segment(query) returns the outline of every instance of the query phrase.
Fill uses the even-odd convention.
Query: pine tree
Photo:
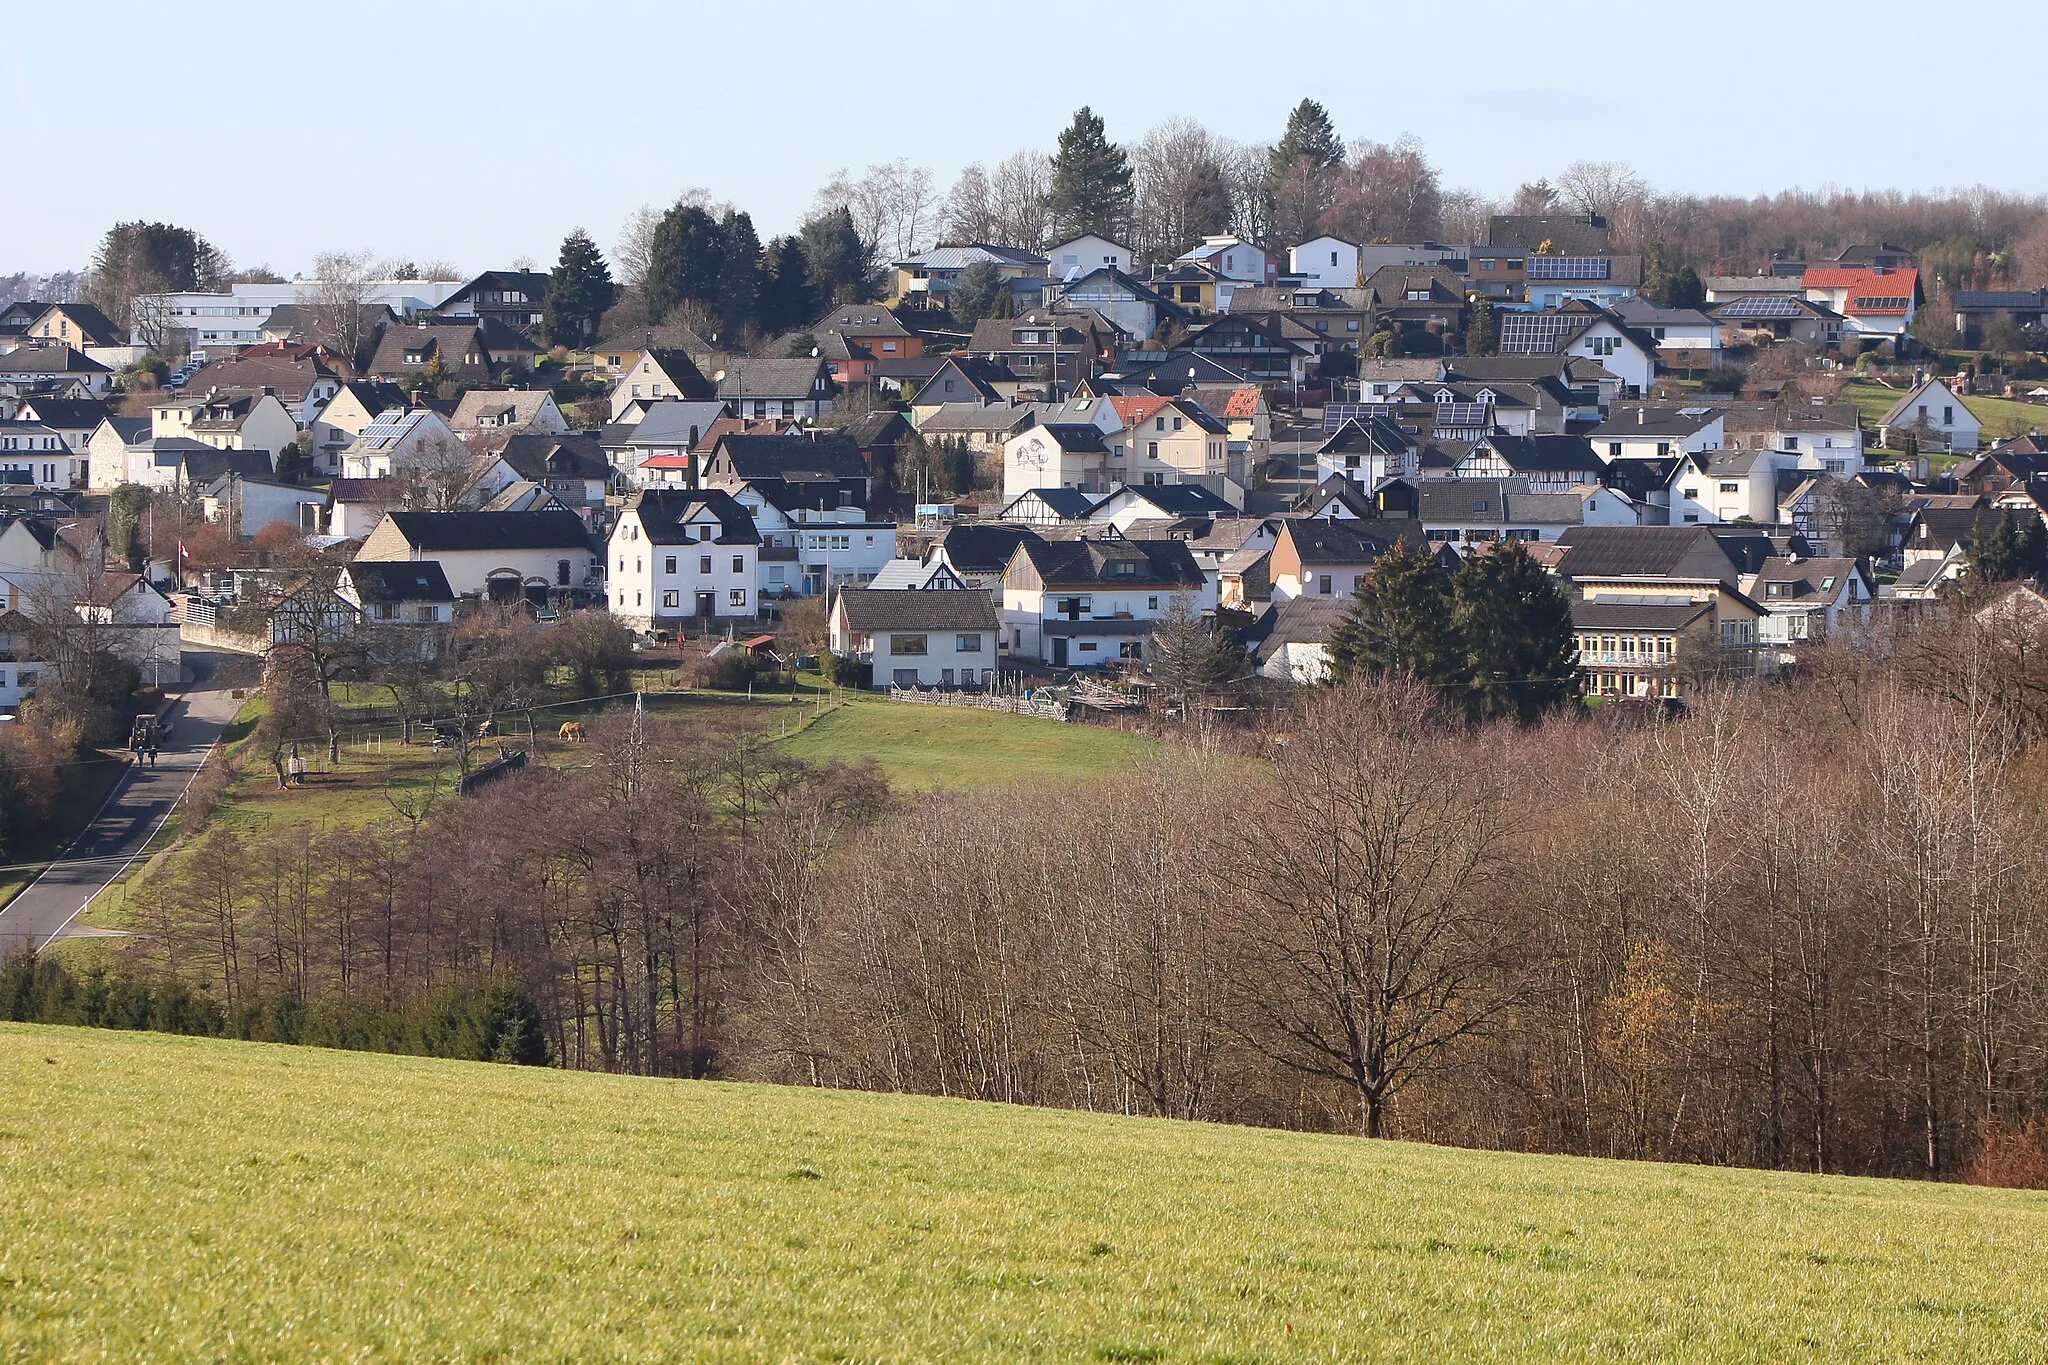
[[[1519,540],[1508,540],[1489,552],[1466,558],[1454,581],[1454,620],[1465,657],[1469,709],[1476,720],[1513,717],[1525,723],[1568,703],[1576,691],[1578,666],[1569,599]]]
[[[1667,265],[1663,248],[1659,245],[1651,244],[1645,248],[1642,266],[1642,282],[1639,293],[1658,307],[1671,307],[1670,296],[1672,277]]]
[[[859,236],[849,209],[842,207],[817,214],[804,221],[799,231],[812,282],[822,296],[821,305],[868,301],[878,296],[881,280],[874,247]]]
[[[964,268],[948,295],[948,310],[961,326],[969,327],[993,312],[998,294],[1009,292],[1009,283],[993,261],[978,261]]]
[[[1996,520],[1981,515],[1973,526],[1973,535],[1966,551],[1965,578],[1969,588],[1977,589],[2030,577],[2039,571],[2029,562],[2040,554],[2040,539],[2023,535],[2013,517],[1995,513]]]
[[[762,254],[761,244],[748,213],[729,210],[721,217],[719,225],[725,251],[725,268],[716,307],[722,325],[730,335],[737,336],[741,330],[759,323],[759,282]]]
[[[617,289],[603,255],[581,227],[574,229],[563,242],[556,268],[551,272],[544,310],[543,328],[549,342],[568,345],[586,345],[595,340],[601,320],[616,298]]]
[[[1464,661],[1454,618],[1452,579],[1427,550],[1417,551],[1405,541],[1395,541],[1360,580],[1344,617],[1333,631],[1329,646],[1333,681],[1341,682],[1357,674],[1373,678],[1392,677],[1439,685],[1455,685],[1463,677]]]
[[[1498,327],[1492,302],[1482,296],[1471,303],[1465,337],[1466,354],[1473,356],[1491,355],[1498,346]]]
[[[700,207],[679,204],[666,213],[656,226],[650,246],[645,288],[649,320],[658,323],[680,304],[692,300],[718,316],[726,270],[726,247],[719,223]]]
[[[802,243],[793,235],[773,240],[763,255],[757,287],[757,310],[763,332],[778,334],[814,321],[823,306],[811,277],[808,260]]]
[[[1707,303],[1704,282],[1692,266],[1684,266],[1673,274],[1669,294],[1669,307],[1676,309],[1700,309]]]
[[[1276,185],[1299,161],[1307,160],[1310,171],[1319,173],[1332,169],[1344,160],[1344,150],[1327,109],[1317,101],[1303,98],[1290,113],[1283,136],[1273,148],[1271,182]]]
[[[1107,140],[1103,120],[1085,106],[1076,112],[1070,126],[1060,134],[1052,170],[1051,209],[1060,232],[1070,237],[1088,232],[1119,239],[1127,230],[1134,199],[1132,171],[1125,151]]]

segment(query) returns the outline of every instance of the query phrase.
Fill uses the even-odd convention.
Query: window
[[[556,581],[558,586],[568,586],[571,581],[571,561],[567,559],[562,559],[557,561],[556,572]]]
[[[1737,482],[1721,482],[1719,485],[1719,492],[1725,494],[1735,494],[1741,492],[1741,485]]]
[[[927,635],[921,634],[893,634],[889,637],[891,654],[900,657],[923,656],[928,653]]]
[[[1945,405],[1943,411],[1943,421],[1944,425],[1950,425],[1954,423],[1953,407]]]
[[[1787,436],[1785,439],[1785,449],[1795,451],[1800,448],[1800,439],[1796,436]]]
[[[1184,425],[1184,419],[1176,415],[1172,420],[1172,429],[1177,432],[1182,430]]]
[[[1595,337],[1590,339],[1591,354],[1597,357],[1610,357],[1616,354],[1616,349],[1618,338],[1610,337]]]
[[[1159,456],[1159,443],[1151,440],[1148,444],[1148,458],[1157,459]]]
[[[1681,490],[1681,496],[1687,499],[1696,499],[1698,495],[1698,488],[1690,487],[1686,487]]]
[[[1318,589],[1319,593],[1326,596],[1332,594],[1332,577],[1326,574],[1318,577]]]
[[[677,557],[673,555],[665,556],[665,572],[669,574],[676,574],[678,565]]]
[[[732,589],[729,593],[729,604],[734,607],[745,607],[747,599],[747,593],[745,589]]]
[[[396,619],[396,605],[388,602],[375,603],[374,615],[376,619],[388,621]]]
[[[956,636],[955,645],[956,652],[963,653],[979,653],[982,647],[982,635],[977,634],[961,634]]]
[[[1478,264],[1480,269],[1486,271],[1492,271],[1496,269],[1497,263],[1496,258],[1480,258]]]
[[[1670,443],[1667,441],[1661,441],[1657,443],[1657,454],[1658,458],[1665,458],[1669,456],[1670,452]]]
[[[1148,610],[1159,610],[1160,598],[1157,596],[1148,596]]]
[[[1082,652],[1096,652],[1099,648],[1098,642],[1092,641],[1084,641],[1079,643],[1078,649]]]
[[[1623,454],[1623,444],[1618,441],[1612,441],[1608,443],[1610,459],[1620,458]]]
[[[744,555],[734,555],[732,561],[732,571],[736,574],[743,573],[745,566]]]
[[[671,609],[678,608],[680,595],[678,590],[665,590],[662,594],[662,607]]]
[[[976,670],[972,668],[963,668],[960,672],[960,681],[963,686],[974,686],[976,681]]]
[[[700,567],[699,572],[703,575],[708,575],[712,573],[712,557],[708,555],[700,556]]]
[[[1524,261],[1520,258],[1507,258],[1505,264],[1505,268],[1510,271],[1518,271],[1523,269]]]

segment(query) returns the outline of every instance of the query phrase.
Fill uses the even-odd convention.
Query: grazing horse
[[[478,724],[476,736],[479,740],[492,737],[497,733],[495,721],[487,719]]]
[[[558,738],[563,741],[574,742],[582,742],[585,736],[583,724],[579,721],[567,721],[562,724],[558,733]]]

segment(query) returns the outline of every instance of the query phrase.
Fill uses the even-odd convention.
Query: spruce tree
[[[563,242],[557,265],[551,273],[544,309],[543,325],[547,341],[571,346],[586,345],[595,340],[601,320],[616,298],[617,289],[603,255],[583,228],[575,228]]]
[[[1344,150],[1327,109],[1317,101],[1304,98],[1290,113],[1283,136],[1273,148],[1271,181],[1275,186],[1299,161],[1306,160],[1311,171],[1320,173],[1332,169],[1344,160]]]
[[[1128,229],[1134,198],[1132,171],[1125,151],[1107,140],[1103,120],[1085,106],[1075,113],[1071,125],[1060,134],[1052,168],[1051,209],[1060,232],[1070,237],[1090,233],[1119,239]]]
[[[976,261],[963,270],[948,294],[948,310],[960,325],[967,327],[992,314],[998,294],[1009,292],[1009,283],[993,261]]]
[[[718,316],[726,270],[726,249],[719,223],[700,207],[678,204],[657,223],[650,247],[645,289],[649,320],[658,324],[682,302],[693,301]]]
[[[735,337],[742,329],[759,324],[759,278],[762,254],[760,241],[748,213],[727,210],[719,224],[724,246],[725,264],[716,310],[723,327]]]
[[[1470,555],[1461,566],[1454,583],[1454,620],[1464,656],[1469,711],[1475,720],[1513,717],[1525,724],[1569,702],[1577,690],[1578,662],[1568,597],[1519,540],[1507,540],[1488,553]]]
[[[802,243],[793,235],[774,239],[763,255],[757,287],[757,307],[760,324],[764,332],[778,334],[812,323],[823,307],[810,273],[808,260]]]
[[[1341,682],[1353,676],[1392,677],[1441,686],[1455,685],[1463,678],[1464,658],[1455,623],[1452,578],[1427,550],[1417,550],[1405,541],[1397,541],[1383,552],[1360,580],[1344,617],[1333,631],[1329,646],[1333,681]]]
[[[800,236],[813,284],[821,294],[821,307],[839,303],[868,301],[878,296],[882,277],[873,246],[863,241],[855,226],[849,209],[842,207],[818,213],[801,224]]]
[[[1471,303],[1465,337],[1465,350],[1469,356],[1483,356],[1492,354],[1498,346],[1498,326],[1493,305],[1489,299],[1482,297]]]

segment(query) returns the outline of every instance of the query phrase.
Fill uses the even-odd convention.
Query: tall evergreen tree
[[[881,273],[873,245],[861,239],[849,209],[843,206],[811,216],[800,227],[800,236],[812,280],[822,296],[821,305],[872,300],[880,293]]]
[[[1007,294],[1010,289],[1009,283],[993,261],[977,261],[963,270],[948,295],[947,306],[955,321],[967,327],[992,314],[999,294]]]
[[[542,321],[548,341],[568,345],[586,345],[595,340],[600,322],[616,298],[617,289],[605,259],[585,230],[578,226],[564,239],[556,268],[551,272]]]
[[[670,209],[657,224],[650,244],[645,290],[649,320],[658,323],[684,301],[693,301],[719,317],[727,266],[727,251],[719,223],[700,207],[680,204]]]
[[[813,322],[823,306],[810,273],[808,258],[802,243],[795,236],[784,236],[771,242],[763,256],[757,285],[758,315],[763,332],[779,334]]]
[[[729,210],[721,217],[719,225],[725,252],[725,269],[716,310],[724,328],[735,337],[744,328],[759,325],[759,288],[762,253],[761,243],[748,213]]]
[[[1329,171],[1344,160],[1344,148],[1326,108],[1317,101],[1303,98],[1290,113],[1283,135],[1272,151],[1272,180],[1276,183],[1299,162],[1305,160],[1313,172]]]
[[[1470,305],[1465,336],[1466,354],[1473,356],[1491,355],[1498,347],[1498,326],[1492,301],[1481,296]]]
[[[1673,273],[1668,294],[1668,306],[1677,309],[1700,309],[1706,304],[1706,293],[1703,281],[1693,266],[1684,266]]]
[[[1453,619],[1465,659],[1469,710],[1475,719],[1514,718],[1526,723],[1568,703],[1576,691],[1578,666],[1569,599],[1518,538],[1500,543],[1491,552],[1468,556],[1455,578]]]
[[[1071,125],[1059,135],[1057,151],[1053,159],[1050,205],[1059,231],[1068,236],[1092,233],[1119,239],[1127,232],[1134,201],[1132,168],[1123,149],[1108,141],[1103,120],[1085,106],[1075,112]]]
[[[1343,681],[1353,676],[1392,677],[1448,687],[1462,681],[1465,660],[1455,621],[1452,578],[1426,549],[1418,551],[1405,541],[1395,541],[1360,580],[1344,617],[1333,631],[1329,646],[1333,681]]]

